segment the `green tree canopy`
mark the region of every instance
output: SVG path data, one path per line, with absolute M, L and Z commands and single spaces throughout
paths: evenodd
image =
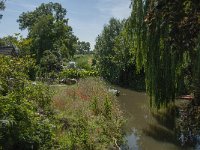
M 77 46 L 77 53 L 79 54 L 83 54 L 91 52 L 90 51 L 90 43 L 88 42 L 82 41 L 78 41 Z
M 45 4 L 43 3 L 38 7 L 34 11 L 25 13 L 24 11 L 21 15 L 20 15 L 18 20 L 17 20 L 19 23 L 20 29 L 30 29 L 37 21 L 40 17 L 44 15 L 48 16 L 48 15 L 52 16 L 55 20 L 56 22 L 59 21 L 63 21 L 67 22 L 67 18 L 66 20 L 65 17 L 67 12 L 66 9 L 65 9 L 58 3 L 53 3 L 52 2 Z
M 18 20 L 20 27 L 20 29 L 28 29 L 29 33 L 28 34 L 28 38 L 30 38 L 32 42 L 31 47 L 31 54 L 34 54 L 36 58 L 37 62 L 37 64 L 40 64 L 40 62 L 43 57 L 48 57 L 43 53 L 46 51 L 56 52 L 58 55 L 56 61 L 57 60 L 61 61 L 63 58 L 67 58 L 71 57 L 75 54 L 76 48 L 77 39 L 75 35 L 73 34 L 72 29 L 68 24 L 68 19 L 65 18 L 66 13 L 67 11 L 60 4 L 51 2 L 47 4 L 42 4 L 32 12 L 22 13 L 19 18 Z M 55 63 L 58 64 L 62 64 L 60 63 Z
M 123 27 L 123 23 L 120 21 L 114 18 L 111 18 L 108 25 L 105 26 L 102 32 L 97 38 L 96 40 L 95 51 L 96 56 L 95 56 L 98 62 L 98 66 L 100 73 L 103 77 L 107 79 L 112 79 L 114 82 L 116 78 L 115 76 L 117 74 L 114 72 L 118 71 L 113 68 L 116 68 L 116 64 L 112 61 L 114 55 L 115 55 L 114 47 L 115 43 L 115 40 L 120 33 Z
M 144 75 L 142 70 L 140 74 L 136 69 L 136 56 L 134 51 L 132 50 L 133 42 L 129 36 L 127 36 L 128 32 L 129 31 L 125 28 L 127 23 L 127 21 L 126 20 L 120 21 L 116 19 L 112 18 L 109 23 L 109 24 L 105 26 L 102 32 L 98 37 L 96 41 L 95 50 L 95 55 L 97 62 L 97 68 L 98 68 L 101 75 L 102 76 L 109 81 L 122 86 L 126 86 L 131 87 L 137 89 L 144 89 L 145 84 L 144 83 Z

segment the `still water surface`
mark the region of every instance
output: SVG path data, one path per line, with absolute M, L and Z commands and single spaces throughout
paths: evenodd
M 175 144 L 175 141 L 169 136 L 173 135 L 173 131 L 170 130 L 166 128 L 157 122 L 155 118 L 152 115 L 149 109 L 149 100 L 148 96 L 144 93 L 140 92 L 136 92 L 128 89 L 120 88 L 116 88 L 119 89 L 121 93 L 118 99 L 121 107 L 124 112 L 127 119 L 126 128 L 125 126 L 126 134 L 127 146 L 123 146 L 122 149 L 124 150 L 128 149 L 133 150 L 182 150 L 182 149 L 186 150 L 190 150 L 192 148 L 184 148 Z M 147 132 L 151 134 L 147 135 Z

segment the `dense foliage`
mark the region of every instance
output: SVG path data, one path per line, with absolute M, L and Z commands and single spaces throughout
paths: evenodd
M 191 84 L 191 82 L 195 83 L 198 81 L 191 81 L 190 79 L 194 79 L 195 72 L 199 69 L 194 69 L 200 62 L 196 62 L 198 53 L 197 43 L 199 43 L 197 39 L 199 34 L 200 28 L 199 16 L 200 10 L 200 4 L 197 0 L 175 1 L 171 0 L 167 1 L 163 0 L 162 1 L 156 0 L 133 0 L 132 3 L 132 13 L 129 22 L 128 28 L 130 32 L 129 36 L 131 35 L 134 45 L 133 47 L 136 52 L 137 56 L 137 67 L 140 68 L 144 67 L 145 69 L 146 80 L 147 90 L 151 98 L 151 105 L 155 106 L 158 108 L 161 106 L 166 106 L 169 102 L 173 101 L 180 91 L 180 87 L 183 87 L 185 83 L 184 80 Z M 195 89 L 190 87 L 189 86 L 190 90 Z M 195 78 L 199 80 L 199 77 Z
M 114 49 L 114 44 L 115 38 L 119 35 L 123 25 L 120 21 L 113 18 L 112 18 L 109 23 L 109 25 L 105 26 L 102 33 L 97 37 L 96 42 L 95 48 L 96 58 L 98 62 L 98 65 L 100 73 L 104 78 L 109 79 L 115 80 L 115 71 L 118 71 L 114 69 L 116 64 L 112 62 L 113 55 L 115 54 Z
M 34 62 L 28 57 L 23 59 L 17 58 L 13 58 L 2 56 L 0 56 L 0 66 L 1 64 L 0 73 L 1 74 L 0 81 L 0 148 L 5 149 L 43 149 L 41 148 L 47 149 L 52 146 L 54 137 L 53 133 L 54 127 L 51 120 L 52 119 L 50 114 L 51 112 L 50 106 L 51 102 L 51 96 L 49 88 L 41 84 L 37 83 L 33 83 L 29 81 L 29 77 L 30 69 L 34 66 Z
M 76 63 L 76 67 L 80 69 L 91 70 L 95 70 L 96 64 L 94 62 L 94 56 L 91 54 L 82 54 L 80 55 L 75 55 L 73 61 L 77 62 Z
M 90 51 L 90 43 L 89 42 L 79 41 L 78 40 L 76 51 L 77 54 L 88 54 Z
M 60 79 L 67 78 L 72 78 L 76 79 L 90 77 L 96 77 L 98 76 L 98 72 L 94 70 L 84 70 L 72 69 L 68 69 L 66 70 L 62 70 L 64 71 L 60 72 L 60 76 L 59 74 Z
M 28 37 L 24 38 L 18 34 L 0 39 L 0 46 L 13 46 L 19 53 L 18 57 L 4 56 L 0 56 L 0 139 L 0 149 L 12 150 L 29 149 L 115 149 L 122 141 L 122 126 L 124 121 L 118 105 L 113 95 L 109 94 L 106 86 L 103 81 L 94 78 L 79 82 L 76 86 L 59 86 L 56 88 L 62 87 L 67 88 L 66 91 L 59 91 L 56 98 L 52 99 L 52 91 L 46 84 L 33 81 L 38 77 L 44 77 L 54 79 L 58 77 L 62 78 L 82 78 L 98 76 L 98 72 L 94 70 L 92 59 L 92 55 L 88 55 L 83 59 L 77 60 L 78 67 L 83 69 L 71 69 L 62 71 L 63 61 L 72 60 L 75 53 L 84 54 L 89 53 L 91 45 L 87 42 L 81 42 L 77 43 L 77 39 L 73 34 L 72 29 L 68 24 L 68 19 L 65 19 L 66 11 L 60 4 L 51 2 L 47 4 L 42 4 L 33 11 L 22 13 L 18 20 L 21 30 L 28 29 Z M 0 1 L 0 10 L 4 9 L 4 1 Z
M 95 57 L 97 61 L 97 67 L 99 70 L 101 76 L 102 76 L 109 81 L 122 85 L 137 88 L 144 89 L 144 76 L 143 72 L 139 73 L 137 72 L 135 64 L 135 57 L 136 57 L 133 50 L 132 49 L 132 43 L 129 37 L 126 37 L 127 33 L 127 31 L 125 28 L 125 21 L 120 21 L 114 18 L 112 18 L 109 22 L 109 24 L 105 26 L 101 34 L 97 37 L 96 41 L 95 50 Z
M 53 106 L 52 103 L 52 92 L 49 87 L 41 83 L 30 81 L 30 71 L 34 65 L 34 61 L 28 57 L 22 58 L 13 58 L 4 56 L 0 56 L 0 75 L 1 73 L 0 82 L 0 149 L 16 150 L 21 149 L 92 149 L 103 149 L 112 148 L 118 146 L 117 143 L 122 142 L 122 132 L 123 118 L 116 101 L 113 96 L 109 94 L 106 86 L 104 82 L 98 79 L 91 78 L 86 80 L 81 80 L 77 86 L 64 87 L 63 90 L 58 87 L 54 90 L 58 91 L 53 100 Z M 64 77 L 75 78 L 92 76 L 96 76 L 97 72 L 93 71 L 77 70 L 67 70 L 60 73 Z
M 79 80 L 78 84 L 74 86 L 59 86 L 57 92 L 52 101 L 52 92 L 49 87 L 41 83 L 30 81 L 35 80 L 35 76 L 54 79 L 81 78 L 101 76 L 112 83 L 116 83 L 120 85 L 143 89 L 146 81 L 146 89 L 150 96 L 150 105 L 157 108 L 166 107 L 178 96 L 182 94 L 194 94 L 195 99 L 194 103 L 200 105 L 200 4 L 198 0 L 132 0 L 132 12 L 130 17 L 126 20 L 121 21 L 114 18 L 111 18 L 108 24 L 104 26 L 102 33 L 96 38 L 95 53 L 95 60 L 92 55 L 84 55 L 90 52 L 90 43 L 78 41 L 78 38 L 73 34 L 72 29 L 68 24 L 68 19 L 65 18 L 67 11 L 58 3 L 52 3 L 42 4 L 34 10 L 20 15 L 18 21 L 21 30 L 28 29 L 28 37 L 24 38 L 18 34 L 0 39 L 0 46 L 14 45 L 19 48 L 19 58 L 14 58 L 0 55 L 0 149 L 87 149 L 110 149 L 119 148 L 122 138 L 122 132 L 123 118 L 116 101 L 114 97 L 108 93 L 108 89 L 102 80 L 94 78 Z M 78 69 L 70 69 L 62 70 L 69 59 L 77 62 Z M 5 9 L 5 0 L 0 0 L 0 11 Z M 196 106 L 192 115 L 199 112 Z M 199 121 L 199 114 L 196 119 Z M 74 56 L 76 54 L 82 54 Z
M 42 4 L 33 11 L 29 12 L 23 13 L 19 16 L 18 22 L 19 22 L 20 29 L 28 29 L 28 39 L 30 46 L 29 50 L 31 54 L 35 57 L 37 63 L 41 67 L 43 71 L 49 72 L 54 71 L 56 72 L 60 70 L 60 67 L 63 59 L 68 59 L 74 56 L 76 51 L 77 37 L 73 34 L 72 29 L 68 24 L 68 19 L 65 18 L 67 11 L 58 3 L 53 3 L 51 2 L 46 4 Z M 50 66 L 45 70 L 44 66 L 47 64 Z

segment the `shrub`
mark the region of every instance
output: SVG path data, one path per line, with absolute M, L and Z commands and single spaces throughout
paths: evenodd
M 51 97 L 52 95 L 48 87 L 40 83 L 34 83 L 29 80 L 29 73 L 30 67 L 34 67 L 34 62 L 29 58 L 15 58 L 0 56 L 0 75 L 1 73 L 0 80 L 0 131 L 1 135 L 0 142 L 0 148 L 5 149 L 48 149 L 52 147 L 54 139 L 54 125 L 52 120 L 51 109 Z
M 84 70 L 70 69 L 66 69 L 68 70 L 63 70 L 60 74 L 60 76 L 59 74 L 60 79 L 65 78 L 77 78 L 75 79 L 90 77 L 94 77 L 98 76 L 98 72 L 93 70 Z
M 74 60 L 76 63 L 78 68 L 82 69 L 91 70 L 92 70 L 92 63 L 93 55 L 87 55 L 89 54 L 85 55 L 76 55 L 74 59 Z

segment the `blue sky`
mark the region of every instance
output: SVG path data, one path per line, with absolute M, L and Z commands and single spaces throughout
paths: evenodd
M 131 0 L 6 0 L 6 8 L 3 14 L 3 18 L 0 22 L 0 38 L 7 35 L 11 35 L 15 33 L 20 33 L 24 36 L 28 35 L 26 31 L 20 31 L 18 24 L 16 21 L 21 13 L 33 10 L 42 3 L 57 2 L 61 3 L 63 7 L 67 9 L 67 18 L 69 18 L 69 23 L 72 27 L 75 35 L 82 41 L 86 41 L 91 43 L 91 47 L 93 48 L 97 35 L 101 33 L 104 25 L 107 24 L 110 18 L 113 17 L 120 19 L 127 18 L 130 14 L 130 10 L 129 6 Z

